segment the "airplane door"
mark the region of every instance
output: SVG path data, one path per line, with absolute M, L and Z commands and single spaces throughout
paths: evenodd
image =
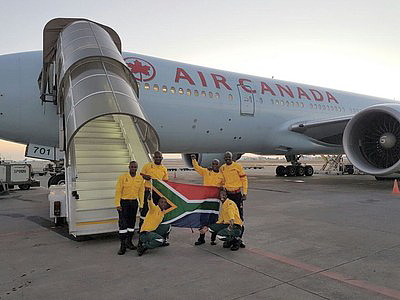
M 237 86 L 238 88 L 240 100 L 240 114 L 243 115 L 250 116 L 254 116 L 255 111 L 255 107 L 254 94 L 254 93 L 250 92 L 255 90 L 252 87 L 248 85 L 238 84 Z

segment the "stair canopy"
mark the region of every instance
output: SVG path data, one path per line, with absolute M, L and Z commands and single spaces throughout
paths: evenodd
M 64 117 L 65 138 L 61 143 L 65 151 L 67 166 L 69 162 L 69 153 L 72 140 L 82 126 L 88 122 L 98 117 L 115 114 L 130 116 L 135 127 L 139 132 L 142 142 L 150 153 L 159 148 L 159 140 L 158 135 L 145 116 L 137 99 L 138 91 L 137 84 L 129 69 L 125 63 L 120 52 L 120 44 L 118 35 L 109 28 L 91 21 L 82 19 L 77 20 L 71 19 L 56 19 L 49 22 L 45 27 L 44 36 L 54 39 L 54 31 L 59 31 L 56 47 L 54 64 L 55 68 L 57 91 L 57 100 L 59 111 Z M 44 57 L 51 57 L 51 47 L 47 44 L 47 50 Z M 44 70 L 49 69 L 45 60 Z

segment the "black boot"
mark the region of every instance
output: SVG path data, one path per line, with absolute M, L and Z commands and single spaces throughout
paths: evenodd
M 137 250 L 138 256 L 142 256 L 147 249 L 148 248 L 145 248 L 143 244 L 141 244 L 143 243 L 139 241 L 138 244 Z
M 124 255 L 126 252 L 126 238 L 124 237 L 120 237 L 120 248 L 118 252 L 118 255 Z
M 231 249 L 232 251 L 236 251 L 239 250 L 240 246 L 240 240 L 235 239 L 232 243 Z
M 211 236 L 211 243 L 209 244 L 214 245 L 216 245 L 215 239 L 216 241 L 216 235 L 217 235 L 214 231 Z
M 136 250 L 137 248 L 132 242 L 132 240 L 134 232 L 129 232 L 127 233 L 126 248 L 127 248 L 131 250 Z
M 205 234 L 200 234 L 199 238 L 198 239 L 195 243 L 195 245 L 200 245 L 205 243 Z

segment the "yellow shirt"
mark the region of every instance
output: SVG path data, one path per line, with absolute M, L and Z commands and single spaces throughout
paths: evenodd
M 236 204 L 232 200 L 228 199 L 226 199 L 222 205 L 221 208 L 219 215 L 218 221 L 215 223 L 224 224 L 230 224 L 229 220 L 234 220 L 234 224 L 243 225 L 243 222 L 240 217 L 238 208 Z
M 166 168 L 162 165 L 157 165 L 153 162 L 150 162 L 143 166 L 143 167 L 141 171 L 141 174 L 148 175 L 152 177 L 154 179 L 164 180 L 168 180 L 168 173 Z M 145 187 L 150 188 L 151 186 L 151 182 L 146 180 L 145 183 Z
M 162 221 L 166 211 L 162 211 L 160 207 L 157 204 L 156 206 L 150 198 L 148 201 L 149 211 L 148 211 L 141 228 L 140 232 L 147 231 L 155 231 Z
M 233 191 L 242 188 L 242 190 L 243 194 L 247 194 L 248 190 L 248 182 L 247 177 L 242 166 L 236 162 L 232 162 L 232 164 L 230 165 L 225 164 L 220 168 L 220 172 L 222 173 L 224 180 L 224 184 L 227 191 Z
M 214 172 L 212 169 L 211 171 L 206 168 L 201 167 L 198 163 L 197 160 L 192 160 L 192 163 L 194 168 L 203 178 L 203 185 L 206 186 L 212 186 L 219 187 L 223 186 L 223 177 L 221 173 L 222 172 Z
M 133 177 L 128 172 L 119 176 L 116 186 L 115 197 L 115 206 L 119 208 L 121 199 L 132 200 L 137 199 L 139 203 L 139 207 L 143 208 L 144 194 L 144 181 L 143 177 L 139 174 Z

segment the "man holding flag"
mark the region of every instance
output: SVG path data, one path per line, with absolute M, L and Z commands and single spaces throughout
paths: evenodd
M 166 168 L 162 164 L 163 157 L 161 151 L 155 151 L 153 155 L 153 162 L 150 162 L 144 165 L 140 173 L 146 181 L 145 184 L 144 204 L 142 209 L 140 211 L 140 215 L 139 230 L 143 223 L 147 213 L 149 209 L 147 200 L 152 197 L 155 204 L 157 205 L 159 197 L 156 193 L 152 193 L 151 179 L 168 180 L 168 173 Z
M 211 164 L 211 168 L 207 169 L 200 166 L 197 161 L 196 155 L 192 154 L 191 157 L 193 166 L 196 172 L 203 177 L 203 185 L 206 186 L 223 187 L 223 177 L 219 170 L 220 166 L 220 163 L 218 159 L 214 159 Z M 200 245 L 205 243 L 205 234 L 203 229 L 201 227 L 200 231 L 200 235 L 198 239 L 195 243 L 195 245 Z M 211 245 L 215 245 L 215 235 L 212 235 L 211 240 Z M 208 224 L 203 224 L 206 225 Z
M 219 217 L 216 223 L 209 226 L 209 229 L 212 233 L 216 234 L 218 238 L 224 241 L 223 247 L 228 248 L 230 247 L 232 251 L 237 251 L 240 247 L 242 228 L 243 222 L 240 217 L 238 208 L 236 204 L 231 200 L 227 198 L 227 194 L 225 190 L 221 190 L 220 195 L 220 199 L 222 204 Z
M 167 224 L 161 224 L 167 209 L 170 208 L 165 198 L 159 198 L 158 205 L 155 205 L 150 196 L 147 201 L 148 203 L 149 210 L 147 214 L 141 227 L 140 232 L 139 241 L 137 251 L 139 256 L 143 255 L 143 254 L 147 249 L 151 249 L 162 246 L 166 246 L 170 245 L 165 241 L 171 229 L 171 225 Z
M 227 192 L 227 197 L 237 204 L 241 220 L 244 221 L 243 214 L 243 201 L 247 199 L 248 185 L 248 180 L 243 168 L 239 163 L 233 162 L 232 153 L 228 151 L 224 156 L 225 163 L 220 169 L 224 179 L 224 186 Z M 241 240 L 240 247 L 244 248 L 245 246 Z M 242 231 L 241 236 L 243 235 L 244 227 L 242 225 Z

